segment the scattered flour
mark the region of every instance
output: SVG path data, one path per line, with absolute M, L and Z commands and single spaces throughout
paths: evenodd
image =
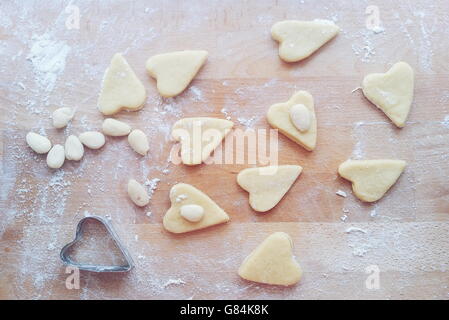
M 248 128 L 254 127 L 253 126 L 256 120 L 256 118 L 257 117 L 253 116 L 249 118 L 239 117 L 237 119 L 238 122 Z
M 186 282 L 181 279 L 170 279 L 162 286 L 165 288 L 172 285 L 182 285 L 186 283 Z
M 204 100 L 202 92 L 200 89 L 194 86 L 190 86 L 188 90 L 193 94 L 194 98 L 195 101 L 199 101 L 204 102 Z
M 222 108 L 221 111 L 221 113 L 225 115 L 226 119 L 227 120 L 231 120 L 231 116 L 229 114 L 228 110 L 226 108 Z
M 449 114 L 447 115 L 446 115 L 444 119 L 441 123 L 444 127 L 449 128 Z
M 158 185 L 161 180 L 158 178 L 154 178 L 150 180 L 146 180 L 144 184 L 148 187 L 149 191 L 149 199 L 151 200 L 155 190 L 156 190 Z
M 26 60 L 32 61 L 33 68 L 36 76 L 35 80 L 45 91 L 49 92 L 53 90 L 59 75 L 61 75 L 64 71 L 66 63 L 66 59 L 71 49 L 66 43 L 65 41 L 53 40 L 48 33 L 38 36 L 33 36 L 32 39 L 33 42 Z

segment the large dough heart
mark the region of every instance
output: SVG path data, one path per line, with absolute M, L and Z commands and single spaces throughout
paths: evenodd
M 381 160 L 348 160 L 344 162 L 339 166 L 338 173 L 344 178 L 351 181 L 353 190 L 356 196 L 361 200 L 367 202 L 373 202 L 379 200 L 395 183 L 403 171 L 406 165 L 406 162 L 401 160 L 389 160 L 383 159 Z
M 195 118 L 184 118 L 177 121 L 172 128 L 172 136 L 174 140 L 181 142 L 181 159 L 184 164 L 189 165 L 196 165 L 200 164 L 207 159 L 224 138 L 231 130 L 233 126 L 233 122 L 223 119 L 203 117 L 197 117 Z
M 334 37 L 339 33 L 340 28 L 331 21 L 318 19 L 313 21 L 305 21 L 289 20 L 278 22 L 273 25 L 271 30 L 272 38 L 280 43 L 279 48 L 279 55 L 281 59 L 287 62 L 296 62 L 308 57 L 323 45 Z
M 123 110 L 136 111 L 142 108 L 146 98 L 145 88 L 130 66 L 121 54 L 117 53 L 113 57 L 109 66 L 105 73 L 101 91 L 98 101 L 98 109 L 105 115 L 111 115 Z
M 312 95 L 305 91 L 298 91 L 286 102 L 272 105 L 269 109 L 267 115 L 267 119 L 270 125 L 278 130 L 289 138 L 297 143 L 309 151 L 311 151 L 316 147 L 317 131 L 317 122 L 314 107 L 314 103 Z M 310 111 L 311 119 L 311 125 L 309 131 L 301 132 L 295 127 L 290 118 L 290 109 L 297 104 L 302 104 Z
M 362 86 L 363 92 L 367 99 L 373 103 L 387 115 L 397 127 L 404 127 L 408 116 L 413 99 L 414 83 L 414 71 L 406 62 L 399 62 L 390 67 L 392 68 L 385 73 L 375 73 L 367 75 L 364 79 Z
M 299 265 L 294 258 L 292 251 L 293 247 L 292 241 L 289 235 L 283 232 L 276 232 L 271 235 L 262 242 L 244 261 L 238 270 L 238 274 L 244 279 L 256 282 L 275 285 L 282 285 L 287 286 L 295 284 L 301 279 L 302 271 Z
M 203 50 L 186 50 L 156 55 L 149 58 L 146 63 L 147 70 L 151 76 L 157 80 L 157 87 L 160 94 L 165 97 L 172 97 L 181 93 L 190 83 L 207 59 L 208 52 Z
M 249 202 L 251 207 L 256 211 L 261 212 L 265 212 L 271 209 L 278 204 L 299 176 L 302 171 L 302 167 L 295 165 L 281 165 L 279 166 L 271 166 L 245 169 L 240 172 L 237 177 L 237 183 L 245 190 L 249 193 Z
M 205 194 L 196 188 L 188 184 L 180 183 L 173 186 L 170 192 L 171 207 L 166 213 L 163 219 L 163 224 L 166 230 L 175 233 L 183 233 L 206 228 L 215 225 L 229 221 L 230 219 L 226 212 L 222 209 L 210 198 Z M 196 205 L 201 206 L 204 210 L 204 216 L 199 222 L 191 222 L 182 217 L 180 213 L 180 208 L 185 205 Z

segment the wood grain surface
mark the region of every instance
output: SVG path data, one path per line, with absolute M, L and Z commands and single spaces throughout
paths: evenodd
M 48 1 L 1 1 L 0 6 L 0 115 L 2 170 L 0 184 L 0 299 L 395 299 L 449 299 L 449 86 L 449 4 L 446 0 L 428 1 L 324 1 Z M 288 100 L 296 90 L 306 90 L 313 94 L 318 122 L 317 150 L 309 153 L 279 134 L 279 164 L 301 164 L 305 170 L 282 201 L 267 214 L 258 214 L 249 208 L 247 193 L 236 185 L 236 173 L 252 164 L 217 164 L 189 167 L 170 163 L 170 127 L 180 118 L 193 116 L 230 117 L 236 128 L 269 129 L 265 116 L 270 105 Z M 122 52 L 146 88 L 149 99 L 140 112 L 121 112 L 115 117 L 145 131 L 152 146 L 147 157 L 142 157 L 133 152 L 125 138 L 108 138 L 101 150 L 87 150 L 81 162 L 67 161 L 60 170 L 49 170 L 43 155 L 37 155 L 25 144 L 25 135 L 30 130 L 47 134 L 53 144 L 63 143 L 68 135 L 101 128 L 103 117 L 96 107 L 103 74 L 115 52 Z M 80 289 L 67 290 L 65 267 L 59 259 L 59 250 L 73 238 L 77 221 L 89 213 L 109 217 L 137 265 L 129 274 L 99 274 L 80 272 Z M 243 260 L 262 240 L 275 231 L 285 231 L 293 238 L 295 255 L 304 270 L 304 277 L 298 285 L 286 288 L 261 285 L 239 279 L 237 270 Z M 386 71 L 396 61 L 407 61 L 415 69 L 415 98 L 406 127 L 399 130 L 357 90 L 366 73 Z M 177 182 L 189 183 L 205 192 L 231 216 L 230 223 L 183 235 L 174 235 L 162 229 L 162 218 L 169 206 L 168 191 Z M 334 20 L 342 29 L 341 33 L 312 56 L 302 62 L 289 64 L 282 62 L 277 55 L 278 44 L 270 38 L 271 24 L 284 19 L 312 20 L 316 18 Z M 364 204 L 355 198 L 348 182 L 337 176 L 338 165 L 349 158 L 360 159 L 393 158 L 407 160 L 408 166 L 396 185 L 378 203 Z M 184 93 L 173 99 L 161 99 L 144 66 L 147 58 L 155 54 L 184 49 L 201 49 L 210 52 L 207 63 Z M 137 209 L 127 197 L 125 184 L 131 178 L 156 184 L 149 207 Z M 71 124 L 63 131 L 52 128 L 50 114 L 61 106 L 76 108 L 76 115 Z M 383 32 L 376 33 L 366 28 L 366 8 L 372 5 L 377 6 Z M 380 288 L 370 290 L 366 285 L 370 265 L 379 269 Z M 79 29 L 68 29 L 66 24 L 74 8 L 80 11 Z M 337 189 L 347 192 L 348 198 L 336 196 Z M 350 227 L 360 228 L 365 232 L 351 232 Z

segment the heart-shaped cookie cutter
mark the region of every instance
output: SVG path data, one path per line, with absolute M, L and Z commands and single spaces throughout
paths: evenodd
M 134 263 L 131 257 L 126 249 L 121 242 L 118 236 L 114 230 L 110 222 L 103 218 L 99 216 L 89 216 L 84 218 L 79 221 L 77 226 L 75 238 L 74 240 L 67 244 L 61 249 L 60 256 L 61 259 L 65 265 L 72 266 L 82 270 L 96 272 L 125 272 L 129 271 L 134 267 Z M 68 252 L 71 247 L 82 239 L 83 235 L 83 227 L 87 220 L 95 220 L 103 224 L 106 229 L 121 252 L 126 262 L 126 265 L 99 265 L 78 263 L 72 260 Z

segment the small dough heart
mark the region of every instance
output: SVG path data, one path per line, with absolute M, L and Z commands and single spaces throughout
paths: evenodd
M 160 94 L 164 97 L 172 97 L 182 93 L 195 76 L 207 59 L 208 52 L 203 50 L 186 50 L 156 55 L 149 58 L 146 63 L 146 68 L 150 75 L 157 80 L 157 87 Z
M 231 130 L 233 126 L 233 122 L 226 120 L 216 118 L 200 117 L 195 118 L 186 118 L 178 120 L 174 125 L 172 129 L 172 136 L 174 140 L 181 142 L 181 159 L 184 164 L 189 165 L 196 165 L 200 164 L 207 159 L 224 138 Z
M 210 198 L 205 194 L 196 188 L 188 184 L 180 183 L 173 186 L 170 192 L 171 207 L 166 213 L 163 219 L 164 228 L 169 231 L 175 233 L 183 233 L 206 228 L 215 225 L 229 221 L 230 219 L 226 212 L 222 209 Z M 181 207 L 186 206 L 187 205 L 196 205 L 202 207 L 203 213 L 201 220 L 195 222 L 188 220 L 181 215 Z
M 111 115 L 117 113 L 122 110 L 136 111 L 142 108 L 146 98 L 146 93 L 143 85 L 122 55 L 118 53 L 113 56 L 113 57 L 109 66 L 105 73 L 101 91 L 98 101 L 98 109 L 105 115 Z
M 327 20 L 321 20 L 317 19 L 312 21 L 307 21 L 289 20 L 278 22 L 273 25 L 271 30 L 272 38 L 280 43 L 279 50 L 279 55 L 281 59 L 287 62 L 296 62 L 308 57 L 323 45 L 334 37 L 339 33 L 340 28 L 331 21 Z
M 237 176 L 237 183 L 245 190 L 249 193 L 249 205 L 256 211 L 261 212 L 265 212 L 277 205 L 299 176 L 302 171 L 302 167 L 295 165 L 282 165 L 278 166 L 270 166 L 255 168 L 250 168 L 242 170 Z
M 405 123 L 409 113 L 413 99 L 414 83 L 414 71 L 406 62 L 398 62 L 391 67 L 386 73 L 375 73 L 365 76 L 362 86 L 363 92 L 366 98 L 386 114 L 396 126 L 401 128 L 405 126 Z
M 317 122 L 314 107 L 314 103 L 312 95 L 305 91 L 298 91 L 286 102 L 272 105 L 269 109 L 267 115 L 267 119 L 270 125 L 278 130 L 289 138 L 297 143 L 309 151 L 311 151 L 316 147 L 317 133 Z M 299 104 L 303 105 L 310 111 L 310 128 L 306 131 L 302 132 L 293 124 L 290 114 L 291 108 Z
M 342 163 L 339 167 L 338 172 L 340 176 L 352 182 L 352 187 L 355 194 L 360 200 L 367 202 L 373 202 L 378 200 L 383 197 L 386 192 L 394 185 L 406 166 L 406 162 L 401 160 L 348 160 Z
M 271 235 L 262 242 L 243 262 L 238 271 L 239 276 L 247 280 L 265 284 L 291 286 L 300 281 L 302 275 L 302 271 L 299 265 L 294 258 L 292 250 L 293 246 L 292 241 L 289 235 L 283 232 L 276 232 Z

